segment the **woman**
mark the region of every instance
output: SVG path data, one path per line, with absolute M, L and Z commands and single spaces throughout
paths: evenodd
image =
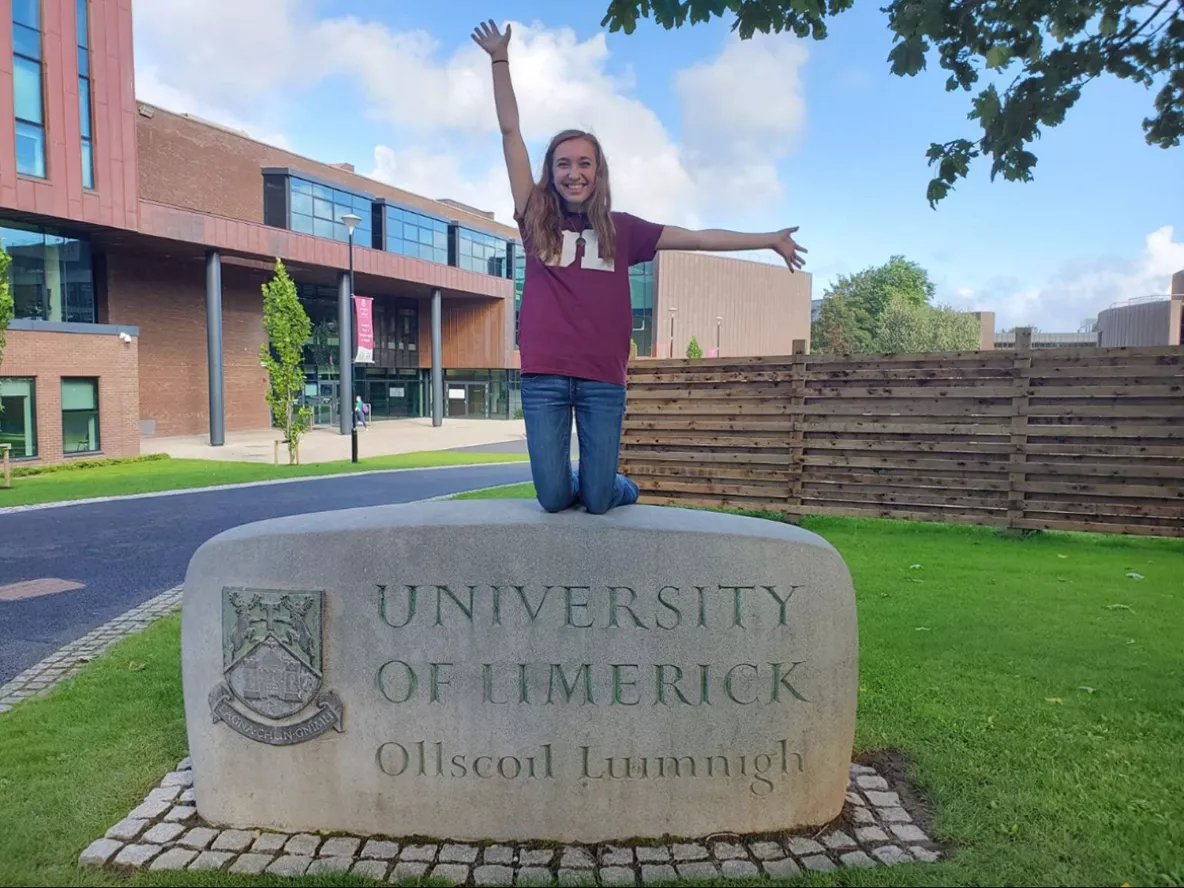
M 769 234 L 746 234 L 721 230 L 696 231 L 653 223 L 612 209 L 608 165 L 597 139 L 589 133 L 571 129 L 554 136 L 547 150 L 539 182 L 535 181 L 523 136 L 508 64 L 509 24 L 503 35 L 492 20 L 477 27 L 471 38 L 491 56 L 495 104 L 526 265 L 519 325 L 522 378 L 522 403 L 532 475 L 539 503 L 549 512 L 558 512 L 580 502 L 589 513 L 600 514 L 638 501 L 638 485 L 616 471 L 626 400 L 626 375 L 632 327 L 629 266 L 652 260 L 660 250 L 732 251 L 769 248 L 782 255 L 792 272 L 804 265 L 791 228 Z M 570 437 L 574 410 L 579 448 L 579 473 L 571 471 Z

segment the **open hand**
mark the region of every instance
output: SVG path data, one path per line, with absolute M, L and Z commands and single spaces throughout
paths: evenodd
M 791 273 L 795 272 L 804 265 L 804 258 L 798 254 L 809 252 L 795 242 L 792 235 L 798 230 L 797 226 L 790 228 L 784 229 L 779 232 L 772 248 L 776 252 L 786 261 Z
M 502 33 L 492 19 L 478 25 L 471 36 L 474 42 L 494 58 L 506 58 L 508 42 L 511 36 L 511 25 L 507 23 L 505 34 Z

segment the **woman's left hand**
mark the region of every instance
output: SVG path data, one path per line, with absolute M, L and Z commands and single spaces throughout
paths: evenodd
M 795 242 L 792 235 L 798 230 L 797 226 L 790 228 L 784 229 L 778 232 L 777 239 L 771 248 L 776 252 L 786 261 L 791 273 L 804 266 L 804 258 L 798 254 L 809 252 Z

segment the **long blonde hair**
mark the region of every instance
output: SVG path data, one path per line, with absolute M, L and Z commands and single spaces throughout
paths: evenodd
M 553 138 L 546 151 L 541 178 L 535 186 L 525 212 L 525 228 L 532 240 L 535 251 L 544 262 L 557 260 L 562 253 L 562 234 L 563 208 L 562 199 L 555 187 L 552 170 L 555 152 L 559 145 L 570 140 L 580 138 L 587 140 L 594 147 L 596 164 L 595 184 L 589 197 L 582 207 L 598 237 L 601 259 L 612 260 L 615 250 L 615 228 L 611 213 L 611 193 L 608 167 L 601 145 L 595 136 L 585 131 L 571 129 L 560 132 Z

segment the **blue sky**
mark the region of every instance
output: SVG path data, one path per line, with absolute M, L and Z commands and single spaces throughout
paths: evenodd
M 739 43 L 722 21 L 668 32 L 645 21 L 633 35 L 604 35 L 600 23 L 607 1 L 577 4 L 515 0 L 494 7 L 470 1 L 369 3 L 356 0 L 158 0 L 136 6 L 137 93 L 144 99 L 218 120 L 320 160 L 353 162 L 359 171 L 434 197 L 448 196 L 505 214 L 507 197 L 485 60 L 468 39 L 472 26 L 484 18 L 519 22 L 511 55 L 528 139 L 537 160 L 547 135 L 566 125 L 593 127 L 606 143 L 617 208 L 671 223 L 763 230 L 798 224 L 818 297 L 833 278 L 902 254 L 929 269 L 943 302 L 967 309 L 995 310 L 999 329 L 1026 322 L 1047 330 L 1069 330 L 1114 301 L 1166 291 L 1171 272 L 1184 269 L 1184 152 L 1146 146 L 1140 123 L 1152 108 L 1152 92 L 1112 80 L 1091 84 L 1064 124 L 1047 132 L 1034 148 L 1040 159 L 1034 183 L 990 182 L 985 161 L 934 211 L 924 200 L 930 171 L 923 156 L 930 142 L 975 135 L 967 94 L 944 92 L 945 73 L 935 68 L 912 79 L 889 74 L 890 31 L 875 4 L 861 4 L 833 21 L 826 41 L 799 41 L 789 36 Z

